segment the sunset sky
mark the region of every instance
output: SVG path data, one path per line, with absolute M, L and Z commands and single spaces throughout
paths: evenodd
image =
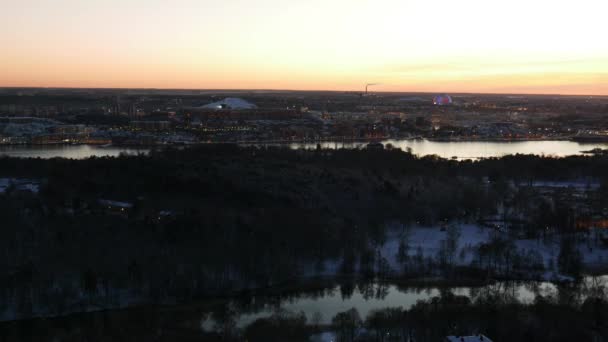
M 608 0 L 512 0 L 506 1 L 470 0 L 103 0 L 1 0 L 0 25 L 0 86 L 90 87 L 153 88 L 361 90 L 366 83 L 381 83 L 377 91 L 485 92 L 587 94 L 608 94 Z

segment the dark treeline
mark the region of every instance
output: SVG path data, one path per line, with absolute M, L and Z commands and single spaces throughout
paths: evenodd
M 85 160 L 0 158 L 0 177 L 38 178 L 41 182 L 40 194 L 26 194 L 10 188 L 0 196 L 0 241 L 1 259 L 0 304 L 15 313 L 10 317 L 27 317 L 39 314 L 53 315 L 95 308 L 126 306 L 136 302 L 176 302 L 248 288 L 258 288 L 325 272 L 327 260 L 340 260 L 339 274 L 347 276 L 388 277 L 392 272 L 376 251 L 386 240 L 386 228 L 389 223 L 429 225 L 448 221 L 473 222 L 485 216 L 497 214 L 499 205 L 531 217 L 521 228 L 526 234 L 540 236 L 548 225 L 565 232 L 572 230 L 575 211 L 559 196 L 544 207 L 533 187 L 513 187 L 512 182 L 527 184 L 543 180 L 592 180 L 602 185 L 588 197 L 588 210 L 592 213 L 608 206 L 606 172 L 607 157 L 575 157 L 556 159 L 527 156 L 515 156 L 489 160 L 457 162 L 431 157 L 420 158 L 400 150 L 336 150 L 296 151 L 286 149 L 210 145 L 193 148 L 155 151 L 149 155 L 94 158 Z M 484 277 L 491 272 L 514 272 L 518 263 L 503 265 L 498 260 L 513 260 L 506 244 L 503 249 L 481 250 L 478 264 Z M 414 276 L 433 275 L 437 268 L 449 270 L 453 255 L 445 254 L 439 261 L 433 256 L 419 254 L 403 263 Z M 130 203 L 126 208 L 109 208 L 99 200 L 109 200 Z M 576 258 L 565 255 L 563 264 L 577 272 Z M 519 259 L 521 267 L 531 267 L 525 259 Z

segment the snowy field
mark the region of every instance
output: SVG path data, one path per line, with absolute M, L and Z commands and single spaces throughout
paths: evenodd
M 546 239 L 512 239 L 518 253 L 522 255 L 531 253 L 541 257 L 545 270 L 544 274 L 536 274 L 535 278 L 539 277 L 545 280 L 565 280 L 570 279 L 557 273 L 557 259 L 560 251 L 559 236 L 550 236 Z M 494 234 L 506 239 L 510 238 L 506 231 L 498 232 L 494 229 L 475 224 L 454 224 L 459 230 L 457 249 L 454 259 L 454 264 L 460 266 L 468 266 L 476 259 L 476 251 L 480 244 L 489 242 Z M 438 226 L 429 227 L 413 226 L 407 229 L 408 257 L 415 257 L 420 248 L 424 259 L 430 258 L 436 261 L 443 241 L 447 239 L 447 230 Z M 577 238 L 576 245 L 582 256 L 583 265 L 590 267 L 602 267 L 608 265 L 608 250 L 593 238 L 593 232 L 587 237 L 580 233 Z M 400 241 L 404 235 L 403 229 L 398 228 L 389 229 L 386 241 L 379 249 L 380 255 L 388 261 L 392 273 L 399 274 L 401 266 L 397 258 Z M 339 274 L 340 266 L 343 260 L 331 260 L 324 263 L 323 271 L 315 271 L 312 265 L 303 272 L 305 276 L 331 276 Z
M 12 186 L 15 190 L 22 191 L 28 191 L 34 193 L 38 193 L 40 186 L 40 181 L 38 180 L 27 179 L 15 178 L 0 178 L 0 193 L 3 193 Z
M 409 229 L 406 234 L 397 229 L 389 232 L 387 242 L 382 246 L 381 251 L 382 256 L 388 260 L 391 267 L 396 270 L 400 267 L 396 257 L 399 249 L 399 242 L 402 236 L 406 235 L 409 246 L 408 255 L 411 257 L 415 256 L 419 247 L 422 249 L 424 257 L 428 257 L 435 258 L 439 251 L 441 246 L 441 242 L 447 238 L 447 231 L 443 230 L 439 227 L 425 227 L 415 226 Z M 473 248 L 481 243 L 488 241 L 491 231 L 480 226 L 467 224 L 458 226 L 460 231 L 459 246 L 456 256 L 456 263 L 460 265 L 469 265 L 473 259 Z M 464 248 L 465 252 L 465 259 L 458 258 Z
M 493 229 L 471 224 L 457 225 L 460 232 L 455 260 L 455 265 L 470 265 L 475 257 L 475 251 L 479 245 L 490 241 L 493 235 L 498 234 L 501 238 L 508 239 L 508 232 L 497 232 Z M 553 272 L 557 269 L 557 259 L 560 250 L 559 237 L 553 236 L 546 239 L 514 239 L 513 241 L 517 250 L 522 254 L 531 252 L 540 254 L 547 272 L 544 277 L 548 280 L 555 279 Z M 414 256 L 419 246 L 421 247 L 425 257 L 435 258 L 440 250 L 442 241 L 447 239 L 447 232 L 439 227 L 424 227 L 416 226 L 409 229 L 408 238 L 409 247 L 408 256 Z M 578 235 L 576 245 L 582 256 L 584 266 L 603 266 L 608 262 L 608 248 L 603 247 L 600 243 L 596 242 L 591 233 L 589 238 L 584 238 L 582 234 Z M 393 270 L 399 269 L 399 264 L 396 257 L 402 232 L 394 229 L 389 235 L 386 243 L 382 246 L 381 251 L 382 256 L 387 259 Z

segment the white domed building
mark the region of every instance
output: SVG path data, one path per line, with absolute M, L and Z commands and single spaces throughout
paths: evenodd
M 217 102 L 211 103 L 201 107 L 202 109 L 221 110 L 226 109 L 233 110 L 237 110 L 256 109 L 257 107 L 256 105 L 249 102 L 243 99 L 239 98 L 225 98 L 225 99 Z

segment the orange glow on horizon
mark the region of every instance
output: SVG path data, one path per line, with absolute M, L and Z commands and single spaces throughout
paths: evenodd
M 367 82 L 380 83 L 373 91 L 519 93 L 608 95 L 608 45 L 604 44 L 604 18 L 608 5 L 600 0 L 580 0 L 575 3 L 515 0 L 501 6 L 481 0 L 448 1 L 439 0 L 432 4 L 421 0 L 328 0 L 290 1 L 268 0 L 244 1 L 177 0 L 170 2 L 159 0 L 59 0 L 51 2 L 40 0 L 9 0 L 0 16 L 0 43 L 4 47 L 0 59 L 0 86 L 29 87 L 168 88 L 179 89 L 241 89 L 362 90 Z

